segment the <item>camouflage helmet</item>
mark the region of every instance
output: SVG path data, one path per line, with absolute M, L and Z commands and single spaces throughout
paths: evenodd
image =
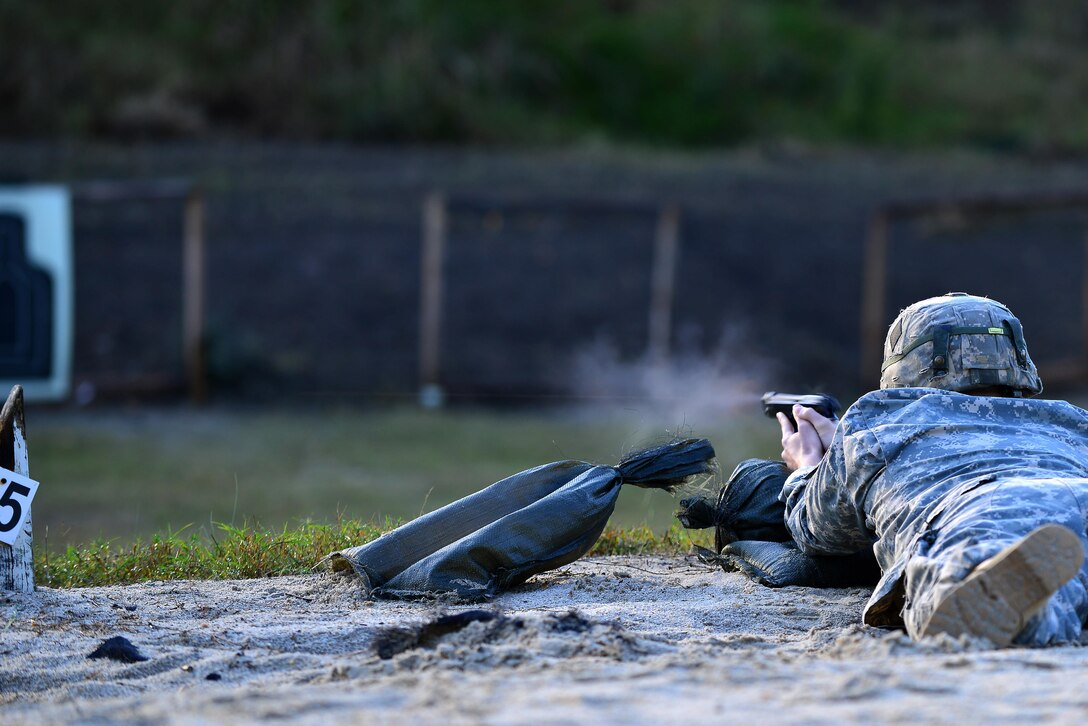
M 1042 384 L 1034 364 L 1028 354 L 1021 324 L 1008 308 L 996 301 L 963 293 L 951 293 L 918 302 L 902 310 L 889 329 L 885 343 L 880 388 L 927 387 L 963 392 L 997 386 L 1007 388 L 1014 396 L 1035 395 L 1042 391 Z

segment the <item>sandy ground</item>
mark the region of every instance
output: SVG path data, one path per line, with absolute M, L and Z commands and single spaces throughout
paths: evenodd
M 1088 715 L 1088 647 L 990 650 L 977 643 L 940 640 L 913 645 L 902 635 L 858 625 L 865 590 L 766 589 L 684 557 L 613 557 L 586 560 L 536 579 L 482 607 L 500 615 L 416 642 L 418 623 L 480 606 L 367 601 L 351 576 L 329 574 L 229 582 L 154 582 L 136 586 L 59 590 L 0 596 L 0 723 L 232 723 L 287 719 L 293 722 L 474 723 L 698 722 L 704 719 L 796 723 L 914 720 L 948 723 L 1043 720 L 1081 724 Z M 104 638 L 125 635 L 149 660 L 130 664 L 86 657 Z

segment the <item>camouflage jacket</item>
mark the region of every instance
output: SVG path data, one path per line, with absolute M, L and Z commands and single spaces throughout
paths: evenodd
M 799 547 L 808 554 L 825 555 L 853 554 L 871 546 L 884 575 L 865 610 L 865 622 L 874 625 L 895 625 L 899 614 L 895 603 L 902 573 L 921 536 L 950 499 L 978 486 L 1008 478 L 1088 478 L 1088 411 L 1061 401 L 973 396 L 929 388 L 902 388 L 874 391 L 860 398 L 842 417 L 828 451 L 818 466 L 800 468 L 786 480 L 781 497 L 786 506 L 786 523 Z

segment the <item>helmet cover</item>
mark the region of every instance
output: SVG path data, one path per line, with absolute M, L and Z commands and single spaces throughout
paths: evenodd
M 996 301 L 963 293 L 951 293 L 917 302 L 901 311 L 889 329 L 885 343 L 880 388 L 927 387 L 962 392 L 994 387 L 1005 387 L 1015 395 L 1036 395 L 1042 391 L 1042 384 L 1035 366 L 1028 353 L 1020 322 L 1007 307 Z

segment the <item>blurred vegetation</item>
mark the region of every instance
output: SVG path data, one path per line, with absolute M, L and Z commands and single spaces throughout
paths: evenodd
M 511 3 L 494 0 L 182 0 L 166 3 L 137 0 L 0 0 L 0 105 L 0 134 L 10 137 L 124 138 L 255 136 L 297 139 L 340 139 L 365 142 L 564 143 L 602 140 L 655 145 L 719 145 L 770 139 L 794 139 L 816 143 L 857 142 L 893 146 L 960 144 L 1050 152 L 1088 149 L 1088 6 L 1078 0 L 721 0 L 537 0 Z

